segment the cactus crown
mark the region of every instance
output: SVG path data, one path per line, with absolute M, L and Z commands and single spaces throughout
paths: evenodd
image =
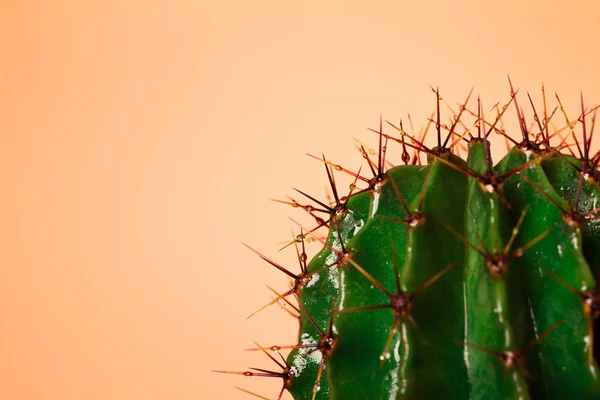
M 557 95 L 557 107 L 549 110 L 543 89 L 543 108 L 537 109 L 528 94 L 534 120 L 529 124 L 517 102 L 517 93 L 510 84 L 510 99 L 504 106 L 496 106 L 494 119 L 486 121 L 479 98 L 475 112 L 467 106 L 472 93 L 456 112 L 446 104 L 452 119 L 446 126 L 440 122 L 441 95 L 434 89 L 437 99 L 436 115 L 421 135 L 406 132 L 402 124 L 389 124 L 394 134 L 383 133 L 381 118 L 375 160 L 364 145 L 358 145 L 371 176 L 348 170 L 321 157 L 333 198 L 324 201 L 297 189 L 307 203 L 291 198 L 281 202 L 305 210 L 317 224 L 311 227 L 298 226 L 299 235 L 285 247 L 295 248 L 300 272 L 281 265 L 248 246 L 257 255 L 292 279 L 292 285 L 282 293 L 273 290 L 276 297 L 265 306 L 286 302 L 288 312 L 299 320 L 300 329 L 297 344 L 256 348 L 277 365 L 275 370 L 255 368 L 245 372 L 217 371 L 251 376 L 274 377 L 282 380 L 278 400 L 287 389 L 295 399 L 409 399 L 446 398 L 459 399 L 600 398 L 600 380 L 595 359 L 595 322 L 600 312 L 600 298 L 595 277 L 600 271 L 600 168 L 600 153 L 590 153 L 597 108 L 586 108 L 582 99 L 579 117 L 570 120 Z M 492 162 L 489 138 L 492 133 L 503 136 L 509 152 L 496 164 Z M 521 132 L 519 139 L 506 133 L 501 117 L 513 103 Z M 394 167 L 386 157 L 389 142 L 400 146 L 402 164 Z M 347 194 L 342 194 L 336 184 L 335 173 L 349 174 L 353 181 Z M 308 262 L 306 240 L 320 242 L 321 250 Z M 437 134 L 435 147 L 428 148 L 423 141 L 431 125 Z M 427 163 L 421 164 L 421 155 L 426 154 Z M 279 353 L 290 349 L 287 358 Z M 556 120 L 565 118 L 563 128 Z

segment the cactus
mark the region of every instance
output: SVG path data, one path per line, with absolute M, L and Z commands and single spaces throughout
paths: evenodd
M 359 147 L 373 175 L 372 179 L 322 159 L 334 199 L 330 203 L 298 191 L 314 204 L 307 205 L 292 199 L 284 202 L 304 209 L 317 221 L 317 227 L 297 226 L 300 233 L 290 245 L 296 249 L 300 273 L 295 273 L 253 249 L 263 259 L 292 278 L 292 286 L 269 303 L 288 302 L 301 323 L 297 345 L 257 347 L 277 365 L 276 370 L 257 368 L 244 372 L 217 371 L 280 378 L 283 382 L 278 398 L 287 390 L 297 399 L 487 399 L 600 399 L 600 379 L 594 355 L 594 322 L 600 313 L 600 301 L 595 278 L 600 271 L 600 184 L 599 153 L 590 154 L 596 108 L 586 110 L 582 99 L 580 117 L 571 121 L 559 100 L 557 109 L 547 110 L 545 92 L 543 110 L 537 110 L 529 97 L 535 121 L 528 125 L 511 83 L 509 102 L 497 108 L 493 122 L 485 119 L 479 99 L 476 112 L 468 108 L 469 95 L 448 126 L 440 123 L 440 97 L 437 91 L 437 119 L 431 118 L 437 132 L 437 146 L 428 149 L 421 139 L 390 122 L 395 134 L 384 134 L 380 120 L 377 160 L 372 160 L 364 146 Z M 493 165 L 489 139 L 492 133 L 501 135 L 513 146 L 499 162 Z M 514 105 L 521 130 L 520 140 L 505 134 L 502 115 Z M 401 146 L 403 165 L 388 167 L 385 150 L 391 141 Z M 335 183 L 334 171 L 350 173 L 354 180 L 347 195 L 341 196 Z M 321 242 L 322 249 L 308 263 L 305 239 Z M 465 162 L 457 153 L 464 145 L 469 152 Z M 476 120 L 469 128 L 464 121 L 469 114 Z M 565 128 L 557 128 L 558 117 L 566 119 Z M 318 228 L 328 230 L 325 238 L 318 235 Z M 420 155 L 427 155 L 427 163 L 421 166 Z M 286 359 L 280 351 L 290 349 Z

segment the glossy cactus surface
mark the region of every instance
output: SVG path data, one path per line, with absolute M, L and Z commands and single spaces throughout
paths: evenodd
M 259 348 L 281 366 L 278 371 L 255 369 L 244 374 L 283 378 L 280 398 L 286 389 L 298 400 L 323 399 L 600 399 L 600 376 L 594 356 L 594 321 L 600 313 L 600 302 L 595 278 L 600 270 L 600 195 L 598 155 L 590 152 L 596 110 L 582 107 L 578 117 L 562 129 L 552 123 L 553 111 L 533 109 L 535 123 L 528 126 L 511 87 L 510 101 L 488 122 L 482 116 L 479 102 L 475 113 L 462 104 L 449 127 L 440 123 L 438 94 L 437 145 L 431 149 L 396 125 L 393 136 L 379 131 L 379 152 L 373 161 L 361 146 L 373 175 L 372 179 L 347 171 L 356 179 L 349 194 L 339 195 L 333 175 L 344 169 L 322 158 L 334 196 L 332 203 L 308 196 L 315 204 L 308 206 L 291 199 L 290 204 L 304 208 L 327 233 L 323 239 L 313 227 L 297 227 L 301 232 L 294 244 L 302 271 L 294 274 L 261 254 L 261 257 L 293 277 L 293 286 L 270 303 L 296 300 L 300 329 L 297 344 Z M 515 104 L 521 130 L 519 140 L 511 136 L 511 149 L 494 165 L 488 138 L 493 134 L 508 136 L 501 127 L 502 117 L 510 102 Z M 384 156 L 391 141 L 402 147 L 404 164 L 388 168 Z M 305 237 L 321 242 L 322 248 L 309 262 L 306 257 Z M 468 111 L 476 120 L 470 129 L 460 119 Z M 466 160 L 456 154 L 461 145 L 467 148 Z M 427 163 L 420 164 L 418 153 L 427 155 Z M 291 348 L 286 360 L 278 353 Z M 411 161 L 406 148 L 416 152 Z

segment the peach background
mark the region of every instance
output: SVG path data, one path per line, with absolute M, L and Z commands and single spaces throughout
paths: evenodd
M 508 99 L 507 72 L 522 90 L 521 105 L 526 106 L 526 89 L 539 99 L 540 83 L 560 93 L 575 117 L 580 89 L 590 105 L 599 103 L 598 50 L 600 6 L 591 1 L 378 1 L 368 6 L 362 1 L 79 1 L 4 1 L 0 7 L 0 188 L 0 398 L 5 399 L 252 399 L 232 388 L 235 384 L 274 398 L 281 382 L 212 374 L 209 369 L 243 369 L 249 366 L 272 367 L 266 357 L 241 351 L 256 340 L 265 345 L 293 342 L 296 323 L 276 306 L 247 321 L 248 314 L 271 297 L 264 283 L 285 289 L 286 279 L 242 246 L 242 240 L 295 269 L 293 252 L 277 253 L 278 242 L 288 239 L 292 224 L 285 216 L 303 217 L 300 212 L 267 201 L 293 192 L 292 185 L 320 195 L 326 183 L 322 166 L 304 155 L 323 151 L 331 159 L 355 169 L 362 163 L 350 137 L 374 144 L 374 136 L 364 128 L 377 126 L 379 114 L 396 121 L 410 110 L 418 128 L 435 105 L 429 85 L 438 85 L 451 105 L 463 100 L 473 84 L 488 106 Z

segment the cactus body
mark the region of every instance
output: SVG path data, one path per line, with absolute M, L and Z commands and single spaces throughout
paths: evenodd
M 394 139 L 380 133 L 380 155 L 367 188 L 335 201 L 327 220 L 319 223 L 329 229 L 321 250 L 307 265 L 305 273 L 291 291 L 298 294 L 300 329 L 297 345 L 291 347 L 283 374 L 283 385 L 297 400 L 312 399 L 364 400 L 369 399 L 600 399 L 600 376 L 594 356 L 594 321 L 600 312 L 595 276 L 600 272 L 600 188 L 596 163 L 589 155 L 590 142 L 585 131 L 585 114 L 582 110 L 583 142 L 578 155 L 562 153 L 549 145 L 548 116 L 539 126 L 540 132 L 527 132 L 522 114 L 518 113 L 523 131 L 523 141 L 514 145 L 496 165 L 492 164 L 487 137 L 494 128 L 493 124 L 486 134 L 470 135 L 466 162 L 438 140 L 438 147 L 430 150 L 419 144 L 417 148 L 428 155 L 427 165 L 399 165 L 384 171 L 381 155 L 381 140 Z M 419 143 L 402 131 L 400 143 Z M 325 163 L 330 182 L 334 168 Z

